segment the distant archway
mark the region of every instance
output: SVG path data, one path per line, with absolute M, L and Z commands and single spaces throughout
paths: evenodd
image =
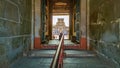
M 52 39 L 58 39 L 59 38 L 59 34 L 62 32 L 64 34 L 64 38 L 67 39 L 69 39 L 69 15 L 53 15 L 52 18 Z

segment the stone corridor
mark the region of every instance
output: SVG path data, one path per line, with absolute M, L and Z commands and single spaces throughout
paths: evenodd
M 63 68 L 120 68 L 120 0 L 0 0 L 0 68 L 50 68 L 51 62 L 52 64 L 53 57 L 56 51 L 57 47 L 56 45 L 58 45 L 60 41 L 52 39 L 53 16 L 61 16 L 68 15 L 69 17 L 69 28 L 69 38 L 64 41 L 65 46 L 70 48 L 64 50 L 66 55 L 63 60 Z M 46 47 L 46 49 L 43 48 Z

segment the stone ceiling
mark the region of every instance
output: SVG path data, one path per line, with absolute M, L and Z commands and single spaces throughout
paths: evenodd
M 55 13 L 69 13 L 70 12 L 70 8 L 71 8 L 74 0 L 49 0 L 50 5 L 51 3 L 52 8 L 52 12 Z

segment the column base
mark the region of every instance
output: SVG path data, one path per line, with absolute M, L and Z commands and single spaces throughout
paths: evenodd
M 37 37 L 35 37 L 34 43 L 34 47 L 35 49 L 39 49 L 42 48 L 41 41 L 41 39 Z
M 85 38 L 81 38 L 80 41 L 80 49 L 87 50 L 87 39 Z

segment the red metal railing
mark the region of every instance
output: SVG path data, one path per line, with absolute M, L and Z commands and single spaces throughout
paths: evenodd
M 56 51 L 51 64 L 50 68 L 63 68 L 63 63 L 64 51 L 64 35 L 63 35 L 60 41 L 59 45 L 57 49 L 57 51 Z

